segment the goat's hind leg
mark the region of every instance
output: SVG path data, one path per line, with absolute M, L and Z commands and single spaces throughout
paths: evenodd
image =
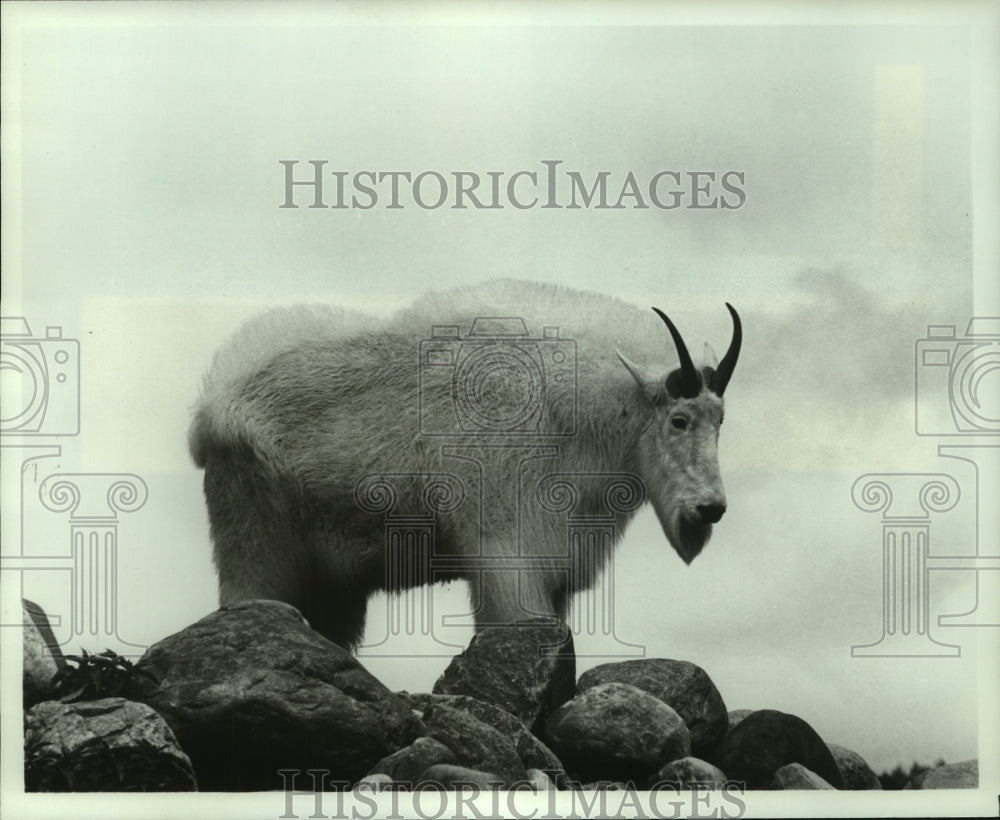
M 219 576 L 220 602 L 223 606 L 247 599 L 276 599 L 295 606 L 316 631 L 348 650 L 354 650 L 363 638 L 368 588 L 362 583 L 352 583 L 348 573 L 336 574 L 318 555 L 336 549 L 327 541 L 332 535 L 318 525 L 320 520 L 294 484 L 271 471 L 248 449 L 231 448 L 211 453 L 206 462 L 204 485 L 210 520 L 216 568 Z
M 353 653 L 360 644 L 364 634 L 367 605 L 367 596 L 358 594 L 358 590 L 352 590 L 340 585 L 333 585 L 323 591 L 322 596 L 311 596 L 301 610 L 312 628 L 334 643 Z
M 248 448 L 226 448 L 210 452 L 205 467 L 204 486 L 219 581 L 219 599 L 222 606 L 249 599 L 269 599 L 280 600 L 301 608 L 305 598 L 304 579 L 308 577 L 308 557 L 301 537 L 302 523 L 294 520 L 292 512 L 298 506 L 291 496 L 291 490 L 280 486 Z

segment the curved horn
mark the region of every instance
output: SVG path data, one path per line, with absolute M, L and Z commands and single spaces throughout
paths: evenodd
M 677 386 L 679 394 L 686 397 L 694 397 L 699 393 L 702 387 L 702 377 L 694 365 L 682 337 L 670 319 L 657 307 L 651 308 L 659 315 L 666 325 L 672 337 L 680 363 L 680 376 Z M 668 384 L 668 390 L 672 386 Z
M 731 377 L 739 355 L 742 341 L 742 333 L 741 322 L 735 309 L 727 302 L 726 306 L 731 314 L 733 322 L 733 336 L 729 347 L 725 355 L 719 364 L 711 380 L 710 387 L 717 395 L 722 396 Z

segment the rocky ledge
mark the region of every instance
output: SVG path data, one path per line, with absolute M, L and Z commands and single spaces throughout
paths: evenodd
M 860 755 L 845 747 L 826 743 L 804 719 L 775 710 L 729 710 L 707 673 L 691 662 L 659 658 L 606 663 L 577 676 L 571 635 L 565 626 L 541 619 L 481 631 L 451 663 L 429 693 L 391 692 L 354 657 L 312 630 L 296 609 L 280 602 L 257 600 L 223 608 L 151 647 L 136 665 L 89 657 L 95 670 L 113 666 L 109 684 L 96 673 L 82 683 L 72 679 L 40 609 L 25 602 L 25 781 L 28 791 L 258 791 L 283 789 L 289 774 L 326 769 L 330 782 L 415 788 L 422 782 L 504 789 L 527 782 L 537 789 L 608 788 L 718 788 L 735 783 L 746 789 L 880 789 L 878 778 Z M 931 770 L 910 783 L 910 788 L 974 788 L 979 780 L 975 760 Z

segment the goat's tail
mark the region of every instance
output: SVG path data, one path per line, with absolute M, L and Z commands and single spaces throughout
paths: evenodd
M 253 438 L 247 435 L 248 421 L 245 406 L 240 413 L 241 405 L 228 396 L 225 390 L 213 394 L 206 390 L 203 394 L 196 409 L 188 434 L 188 446 L 192 459 L 199 468 L 204 468 L 213 451 L 249 446 L 251 450 L 259 450 L 260 441 L 256 442 L 257 446 L 249 443 Z
M 204 468 L 207 462 L 211 441 L 215 438 L 212 431 L 213 426 L 209 411 L 203 404 L 197 410 L 188 433 L 188 446 L 191 456 L 197 467 Z

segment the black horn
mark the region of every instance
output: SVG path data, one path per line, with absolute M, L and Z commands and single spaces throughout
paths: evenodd
M 742 331 L 740 319 L 734 308 L 727 301 L 726 306 L 731 314 L 733 322 L 733 335 L 729 348 L 714 373 L 710 381 L 709 388 L 719 396 L 722 396 L 731 377 L 739 355 L 742 341 Z
M 672 395 L 693 398 L 701 392 L 703 382 L 701 374 L 695 367 L 684 342 L 680 334 L 670 319 L 657 307 L 651 308 L 659 315 L 666 325 L 672 337 L 676 351 L 680 361 L 680 369 L 671 373 L 667 380 L 667 389 Z

